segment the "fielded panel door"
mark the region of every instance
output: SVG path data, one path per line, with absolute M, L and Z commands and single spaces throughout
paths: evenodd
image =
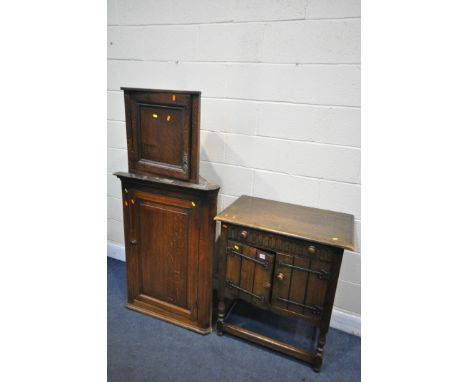
M 132 196 L 132 209 L 131 236 L 134 237 L 133 254 L 136 260 L 128 263 L 130 277 L 137 280 L 129 292 L 129 296 L 146 303 L 192 320 L 196 320 L 197 316 L 196 300 L 197 290 L 196 282 L 198 269 L 198 218 L 191 201 L 156 195 L 135 191 Z

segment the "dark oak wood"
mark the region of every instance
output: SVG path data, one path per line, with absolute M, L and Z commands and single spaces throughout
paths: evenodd
M 214 219 L 221 222 L 221 234 L 218 246 L 219 266 L 219 277 L 217 334 L 222 335 L 224 331 L 308 362 L 315 371 L 319 372 L 323 361 L 323 356 L 344 249 L 353 249 L 353 216 L 335 212 L 299 206 L 246 196 L 242 196 Z M 312 353 L 231 324 L 227 320 L 226 308 L 228 302 L 240 299 L 264 309 L 286 316 L 301 318 L 318 328 L 316 340 L 316 351 Z
M 249 227 L 290 237 L 308 240 L 354 251 L 354 242 L 353 233 L 354 219 L 353 215 L 320 209 L 273 201 L 255 197 L 241 196 L 238 200 L 217 216 L 216 220 L 241 226 Z
M 227 261 L 225 284 L 225 293 L 227 297 L 234 298 L 240 297 L 249 302 L 262 308 L 267 307 L 270 294 L 271 284 L 271 277 L 274 265 L 274 255 L 265 251 L 261 251 L 256 248 L 231 241 L 228 241 L 227 256 L 226 263 Z
M 128 296 L 127 308 L 156 317 L 203 334 L 211 333 L 213 251 L 214 245 L 215 225 L 213 219 L 216 213 L 217 194 L 220 187 L 210 184 L 203 179 L 200 184 L 192 184 L 178 181 L 170 182 L 166 179 L 120 172 L 115 174 L 121 179 L 124 217 Z
M 126 121 L 129 171 L 140 174 L 165 176 L 197 183 L 199 178 L 199 142 L 200 120 L 200 92 L 194 91 L 159 90 L 149 89 L 121 88 L 124 92 Z
M 115 172 L 114 175 L 118 177 L 124 177 L 132 180 L 137 183 L 144 184 L 152 184 L 157 185 L 161 187 L 167 186 L 166 189 L 172 189 L 174 188 L 191 190 L 210 191 L 219 190 L 220 187 L 218 185 L 207 182 L 203 177 L 199 177 L 199 183 L 191 183 L 183 181 L 161 177 L 155 176 L 151 176 L 140 174 L 124 172 Z
M 313 361 L 314 357 L 309 353 L 299 348 L 285 343 L 277 340 L 274 340 L 268 337 L 238 326 L 226 323 L 223 326 L 223 330 L 226 332 L 253 342 L 258 344 L 283 353 L 310 363 Z

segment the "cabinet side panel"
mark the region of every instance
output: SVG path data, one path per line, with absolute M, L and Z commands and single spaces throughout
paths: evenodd
M 223 300 L 226 294 L 225 283 L 226 278 L 227 280 L 226 269 L 226 264 L 227 258 L 226 251 L 228 246 L 227 237 L 228 226 L 224 223 L 220 221 L 221 229 L 220 236 L 218 240 L 217 252 L 218 272 L 218 297 L 219 301 Z
M 192 111 L 191 115 L 192 121 L 191 131 L 190 158 L 190 181 L 198 184 L 199 178 L 199 172 L 200 150 L 199 144 L 200 138 L 200 95 L 192 95 Z M 216 209 L 213 216 L 213 219 L 216 214 Z
M 201 206 L 200 217 L 199 248 L 198 287 L 197 293 L 198 309 L 198 319 L 199 325 L 203 328 L 211 328 L 213 289 L 213 263 L 214 249 L 215 227 L 214 217 L 217 209 L 217 193 L 211 193 L 203 201 Z
M 128 168 L 130 172 L 134 172 L 134 164 L 137 159 L 135 158 L 134 141 L 134 137 L 132 129 L 132 101 L 130 96 L 126 91 L 124 94 L 125 111 L 126 127 L 127 146 L 128 160 Z
M 325 296 L 325 302 L 323 312 L 321 319 L 320 327 L 322 332 L 326 333 L 329 328 L 332 311 L 340 270 L 344 249 L 334 248 L 329 249 L 334 252 L 334 261 L 332 267 L 330 282 Z

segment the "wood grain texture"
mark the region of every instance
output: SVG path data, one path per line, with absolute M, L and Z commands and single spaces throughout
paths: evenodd
M 228 241 L 226 264 L 226 280 L 231 287 L 225 289 L 226 295 L 231 298 L 241 297 L 242 299 L 260 307 L 267 307 L 269 301 L 271 286 L 271 279 L 274 263 L 274 255 L 247 245 L 242 245 L 236 242 Z M 244 291 L 237 289 L 236 287 L 243 289 Z
M 129 171 L 141 174 L 165 176 L 197 183 L 199 178 L 200 96 L 200 92 L 127 88 L 121 88 L 124 93 Z
M 128 297 L 127 307 L 134 310 L 156 317 L 186 328 L 205 334 L 211 332 L 213 254 L 215 227 L 213 219 L 216 213 L 218 187 L 202 188 L 143 179 L 127 173 L 118 173 L 122 186 L 122 197 L 124 212 L 125 242 L 126 250 Z
M 224 211 L 217 215 L 215 219 L 221 222 L 221 235 L 218 245 L 219 267 L 219 312 L 217 324 L 217 334 L 222 335 L 224 331 L 309 362 L 314 371 L 320 371 L 331 315 L 343 253 L 343 246 L 353 247 L 353 216 L 243 196 Z M 310 325 L 318 328 L 316 338 L 310 338 L 316 345 L 315 354 L 230 324 L 226 317 L 226 299 L 240 299 L 281 315 L 305 319 Z M 333 240 L 333 245 L 327 242 L 324 233 L 330 234 L 341 235 L 342 240 Z M 258 262 L 266 258 L 271 265 L 267 270 Z M 318 227 L 319 233 L 313 231 L 314 226 Z M 243 290 L 237 290 L 232 285 L 239 286 Z M 232 254 L 233 247 L 238 254 Z M 300 226 L 301 222 L 306 228 Z
M 302 206 L 242 195 L 239 199 L 217 216 L 216 220 L 241 226 L 254 228 L 295 238 L 315 241 L 320 243 L 354 251 L 354 219 L 353 215 L 320 209 Z
M 148 175 L 125 172 L 116 172 L 112 174 L 120 178 L 130 179 L 136 182 L 141 182 L 144 184 L 152 184 L 157 185 L 160 187 L 167 185 L 171 188 L 178 187 L 182 189 L 198 190 L 203 191 L 212 191 L 219 190 L 220 186 L 215 184 L 210 183 L 203 178 L 199 177 L 199 183 L 192 183 L 164 177 L 160 177 L 155 175 Z

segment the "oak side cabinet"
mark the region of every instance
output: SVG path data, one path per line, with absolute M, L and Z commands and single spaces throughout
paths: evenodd
M 217 198 L 219 186 L 211 184 L 202 179 L 197 183 L 191 183 L 165 178 L 122 172 L 114 173 L 121 180 L 124 221 L 128 298 L 127 308 L 161 319 L 202 334 L 211 333 L 213 252 L 215 229 L 213 219 L 216 214 Z
M 351 215 L 246 196 L 242 196 L 214 219 L 221 222 L 221 233 L 219 245 L 219 277 L 217 334 L 222 335 L 224 331 L 308 362 L 317 373 L 321 369 L 326 336 L 329 326 L 342 258 L 344 249 L 354 250 L 353 233 L 354 217 Z M 305 350 L 252 331 L 244 327 L 230 323 L 228 318 L 233 302 L 239 299 L 262 309 L 284 316 L 303 319 L 318 329 L 317 338 L 311 338 L 316 344 L 314 354 Z

